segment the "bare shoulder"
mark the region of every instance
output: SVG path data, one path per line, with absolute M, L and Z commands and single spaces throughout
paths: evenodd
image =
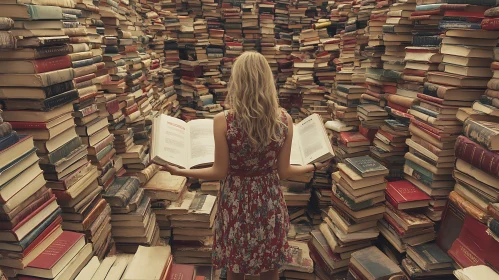
M 225 130 L 226 128 L 226 119 L 224 113 L 225 112 L 221 112 L 217 114 L 216 114 L 213 120 L 214 122 L 214 128 L 216 129 Z

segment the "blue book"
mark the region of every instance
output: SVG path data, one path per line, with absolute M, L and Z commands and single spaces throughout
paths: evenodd
M 425 11 L 439 9 L 441 7 L 442 3 L 437 3 L 439 4 L 433 4 L 421 5 L 417 5 L 416 7 L 416 11 Z

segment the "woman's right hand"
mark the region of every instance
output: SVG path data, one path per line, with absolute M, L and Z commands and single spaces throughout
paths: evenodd
M 330 165 L 331 160 L 324 162 L 319 162 L 315 163 L 315 165 L 317 169 L 317 170 L 321 170 L 321 169 L 326 167 Z

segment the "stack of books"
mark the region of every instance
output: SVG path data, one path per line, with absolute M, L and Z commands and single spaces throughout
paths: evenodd
M 344 132 L 340 132 L 338 142 L 337 149 L 335 149 L 335 154 L 337 157 L 336 161 L 344 163 L 346 158 L 368 155 L 370 149 L 371 141 L 359 132 L 354 132 L 346 131 Z
M 407 275 L 412 278 L 423 279 L 453 279 L 453 275 L 454 268 L 452 259 L 434 243 L 424 244 L 407 248 L 407 257 L 402 260 L 402 266 Z
M 271 66 L 273 66 L 273 73 L 277 74 L 278 70 L 277 63 L 275 56 L 277 52 L 275 48 L 276 46 L 275 30 L 276 26 L 275 21 L 275 8 L 276 2 L 268 1 L 264 3 L 258 3 L 259 21 L 260 25 L 261 41 L 261 45 L 260 52 L 264 55 Z
M 156 217 L 151 208 L 151 199 L 146 195 L 144 195 L 144 190 L 139 188 L 139 180 L 134 177 L 118 177 L 108 189 L 102 195 L 108 202 L 111 207 L 111 214 L 112 236 L 116 243 L 117 250 L 121 252 L 135 252 L 139 246 L 153 246 L 159 243 L 159 230 L 156 221 Z
M 1 176 L 0 183 L 2 188 L 0 214 L 2 237 L 0 243 L 0 253 L 2 257 L 0 265 L 7 277 L 15 277 L 18 272 L 23 269 L 51 244 L 55 238 L 61 234 L 61 211 L 50 189 L 47 189 L 45 180 L 42 171 L 38 165 L 39 158 L 36 154 L 32 136 L 20 135 L 14 130 L 9 122 L 3 121 L 0 114 L 0 155 L 5 159 L 0 165 Z
M 306 214 L 307 207 L 311 197 L 311 191 L 307 182 L 301 182 L 286 180 L 281 180 L 280 183 L 281 189 L 283 193 L 284 199 L 288 208 L 288 213 L 291 224 L 289 233 L 287 238 L 299 240 L 307 240 L 311 237 L 309 234 L 311 230 L 312 222 Z
M 67 231 L 61 232 L 57 236 L 52 239 L 44 250 L 39 251 L 39 255 L 30 262 L 24 269 L 19 271 L 18 279 L 75 279 L 83 270 L 91 262 L 90 266 L 99 261 L 95 256 L 92 260 L 92 244 L 86 243 L 84 234 Z
M 142 186 L 146 195 L 151 198 L 151 204 L 152 210 L 156 215 L 156 220 L 157 220 L 160 232 L 160 237 L 164 239 L 167 244 L 171 236 L 171 223 L 168 217 L 161 213 L 166 211 L 168 207 L 171 203 L 179 200 L 184 195 L 187 190 L 187 178 L 179 176 L 175 176 L 165 171 L 157 171 L 151 178 L 151 179 Z M 155 170 L 150 168 L 155 165 L 154 164 L 144 170 Z
M 312 239 L 308 240 L 308 245 L 310 252 L 310 256 L 314 263 L 314 271 L 317 276 L 326 279 L 330 279 L 336 276 L 341 275 L 341 273 L 347 271 L 350 258 L 351 252 L 339 252 L 337 253 L 333 252 L 331 247 L 329 246 L 325 236 L 322 234 L 320 230 L 313 230 L 311 233 Z
M 353 253 L 349 265 L 348 277 L 354 277 L 354 279 L 360 279 L 364 278 L 369 279 L 398 279 L 395 277 L 400 277 L 401 280 L 405 277 L 401 269 L 391 260 L 376 247 L 370 247 Z
M 183 263 L 203 265 L 207 265 L 211 264 L 211 258 L 213 239 L 213 233 L 212 229 L 216 212 L 216 205 L 217 196 L 199 194 L 194 191 L 187 192 L 175 202 L 168 206 L 165 212 L 169 219 L 173 230 L 173 253 L 175 263 Z
M 327 215 L 324 219 L 324 223 L 319 226 L 322 233 L 326 238 L 333 252 L 340 253 L 356 250 L 369 246 L 372 240 L 376 239 L 379 235 L 379 231 L 376 226 L 377 221 L 382 218 L 385 211 L 385 205 L 381 202 L 385 201 L 384 191 L 386 187 L 386 183 L 383 177 L 388 174 L 388 170 L 369 156 L 363 156 L 345 159 L 346 164 L 341 163 L 337 164 L 340 171 L 337 171 L 332 174 L 333 180 L 332 208 L 329 208 Z
M 400 180 L 387 183 L 386 195 L 387 203 L 386 213 L 384 215 L 384 219 L 379 221 L 378 226 L 384 238 L 390 245 L 386 244 L 388 248 L 395 248 L 393 255 L 402 255 L 406 250 L 407 246 L 417 246 L 431 241 L 435 239 L 436 235 L 433 222 L 424 215 L 424 208 L 428 206 L 431 198 L 408 181 L 404 180 Z

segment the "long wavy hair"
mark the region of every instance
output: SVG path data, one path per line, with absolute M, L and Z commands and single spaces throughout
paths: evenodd
M 283 123 L 281 117 L 281 110 L 278 103 L 277 94 L 271 69 L 266 59 L 262 54 L 255 52 L 244 52 L 234 62 L 228 88 L 228 93 L 227 100 L 235 116 L 252 146 L 265 145 L 278 140 L 278 132 L 280 127 Z

